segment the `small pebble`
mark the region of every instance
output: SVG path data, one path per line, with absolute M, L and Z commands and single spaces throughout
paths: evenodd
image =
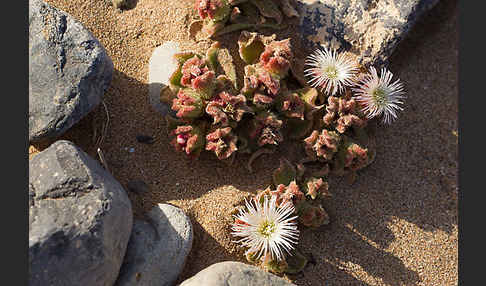
M 138 135 L 136 138 L 139 143 L 149 144 L 153 144 L 154 142 L 154 138 L 150 136 L 146 135 Z

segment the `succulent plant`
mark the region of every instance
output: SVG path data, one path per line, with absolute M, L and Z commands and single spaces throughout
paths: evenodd
M 219 124 L 222 126 L 228 126 L 230 123 L 230 121 L 239 122 L 242 118 L 245 113 L 252 113 L 253 111 L 247 106 L 246 101 L 246 97 L 240 94 L 236 96 L 232 95 L 225 91 L 222 91 L 214 97 L 208 103 L 205 112 L 213 118 L 213 124 Z
M 261 64 L 265 70 L 269 72 L 271 75 L 280 79 L 285 77 L 288 73 L 290 66 L 290 61 L 293 57 L 291 50 L 290 43 L 290 39 L 285 39 L 280 41 L 273 41 L 266 45 L 264 50 L 260 56 L 260 60 Z
M 358 170 L 362 168 L 368 164 L 369 157 L 368 156 L 368 150 L 355 143 L 351 143 L 346 149 L 345 157 L 344 162 L 344 167 L 354 171 Z
M 206 61 L 202 59 L 197 56 L 195 56 L 185 61 L 181 68 L 182 76 L 180 82 L 182 86 L 189 87 L 199 93 L 200 97 L 206 99 L 210 99 L 216 86 L 215 79 L 216 76 L 214 71 L 209 69 Z
M 189 119 L 196 118 L 202 115 L 204 111 L 203 108 L 203 103 L 201 97 L 197 93 L 190 89 L 179 89 L 178 94 L 177 92 L 177 97 L 173 99 L 172 106 L 173 111 L 177 111 L 176 116 L 180 118 Z
M 299 211 L 299 222 L 303 224 L 304 226 L 312 228 L 316 228 L 322 225 L 329 224 L 330 220 L 329 216 L 322 206 L 323 205 L 313 205 L 306 202 L 302 204 L 301 203 L 301 207 Z
M 311 199 L 314 200 L 317 198 L 320 198 L 325 195 L 328 195 L 328 183 L 321 178 L 309 177 L 311 178 L 306 179 L 306 180 L 303 185 L 303 190 L 306 196 L 310 196 Z
M 195 7 L 201 20 L 203 24 L 201 28 L 202 32 L 208 37 L 213 37 L 232 32 L 245 29 L 271 28 L 276 29 L 281 29 L 286 26 L 283 22 L 284 17 L 292 18 L 299 15 L 297 11 L 288 0 L 275 1 L 271 0 L 195 0 Z M 196 21 L 189 25 L 192 27 Z
M 358 108 L 358 104 L 355 99 L 350 96 L 348 91 L 347 96 L 343 97 L 328 96 L 328 104 L 326 105 L 326 109 L 327 113 L 323 116 L 323 121 L 326 127 L 329 128 L 333 127 L 340 133 L 345 133 L 349 128 L 353 126 L 359 128 L 366 126 L 367 121 L 366 117 L 362 114 Z
M 195 6 L 201 19 L 205 19 L 208 18 L 214 21 L 222 21 L 226 19 L 229 15 L 231 11 L 231 7 L 228 0 L 196 0 Z
M 320 132 L 316 130 L 313 131 L 310 136 L 304 139 L 305 149 L 307 155 L 311 158 L 318 160 L 327 161 L 332 161 L 334 154 L 338 151 L 339 145 L 341 141 L 341 137 L 338 133 L 334 131 L 330 131 L 326 129 L 322 129 Z
M 268 256 L 262 259 L 262 266 L 269 271 L 277 274 L 281 274 L 285 273 L 288 267 L 288 263 L 287 263 L 286 259 L 279 260 L 275 259 L 271 259 L 270 256 Z
M 277 145 L 284 140 L 280 130 L 282 126 L 282 121 L 273 113 L 264 111 L 259 113 L 252 119 L 251 124 L 251 129 L 249 135 L 250 140 L 254 141 L 260 147 L 268 144 L 273 145 Z
M 266 221 L 269 215 L 266 211 L 283 212 L 290 217 L 285 222 L 291 225 L 293 235 L 297 235 L 296 222 L 308 228 L 316 228 L 331 221 L 321 202 L 330 194 L 328 180 L 331 175 L 356 177 L 356 172 L 370 164 L 375 156 L 375 146 L 369 132 L 369 122 L 361 104 L 356 99 L 350 89 L 355 68 L 347 57 L 343 63 L 335 62 L 334 66 L 349 64 L 349 80 L 316 84 L 312 87 L 302 84 L 292 68 L 296 63 L 289 39 L 277 41 L 275 35 L 265 36 L 255 32 L 242 31 L 238 41 L 239 55 L 245 64 L 243 78 L 238 79 L 231 54 L 218 43 L 213 44 L 203 56 L 190 52 L 177 54 L 178 67 L 171 76 L 169 89 L 164 89 L 164 98 L 176 113 L 175 117 L 167 116 L 167 126 L 176 150 L 181 151 L 192 157 L 197 157 L 203 150 L 214 153 L 219 160 L 233 159 L 237 153 L 250 153 L 247 168 L 252 172 L 251 163 L 260 155 L 275 152 L 286 139 L 301 143 L 303 147 L 293 157 L 299 156 L 296 163 L 284 158 L 280 159 L 280 165 L 272 174 L 273 183 L 263 190 L 259 190 L 246 206 L 247 212 L 240 208 L 240 216 L 235 218 L 234 233 L 250 248 L 245 254 L 247 260 L 277 274 L 287 273 L 292 274 L 301 271 L 308 261 L 295 247 L 285 252 L 276 247 L 273 254 L 259 248 L 256 240 L 251 240 L 251 232 L 269 244 L 268 231 L 275 231 Z M 197 6 L 205 28 L 214 29 L 213 35 L 259 24 L 248 19 L 251 13 L 262 16 L 272 23 L 283 22 L 284 17 L 295 16 L 297 12 L 287 0 L 228 0 L 222 1 L 199 0 Z M 314 60 L 314 73 L 327 58 L 322 55 Z M 258 219 L 259 229 L 249 229 L 249 217 Z M 341 59 L 334 52 L 331 56 L 337 61 Z
M 169 79 L 169 85 L 170 89 L 173 93 L 177 93 L 180 88 L 184 87 L 181 83 L 181 79 L 183 75 L 182 72 L 182 67 L 187 60 L 195 56 L 195 54 L 191 52 L 185 52 L 181 53 L 178 53 L 174 55 L 174 59 L 177 61 L 178 65 L 177 69 L 173 72 Z
M 255 32 L 241 31 L 238 41 L 239 50 L 239 54 L 242 60 L 247 64 L 255 64 L 259 60 L 261 55 L 265 49 L 265 47 L 275 40 L 276 36 L 275 34 L 268 36 L 264 36 L 261 34 Z
M 178 151 L 184 152 L 191 157 L 198 157 L 203 148 L 205 140 L 203 134 L 202 130 L 198 126 L 188 125 L 180 125 L 175 128 L 170 134 L 174 137 L 171 143 L 175 148 Z
M 277 205 L 284 203 L 289 203 L 293 205 L 298 211 L 300 205 L 305 199 L 305 195 L 300 189 L 299 185 L 298 185 L 295 180 L 286 185 L 280 184 L 276 186 L 276 190 L 271 192 L 271 193 L 277 197 Z
M 231 127 L 225 127 L 223 128 L 218 128 L 210 133 L 206 135 L 206 150 L 214 152 L 215 154 L 220 160 L 229 158 L 237 149 L 237 137 L 231 131 Z
M 273 172 L 273 182 L 276 186 L 281 184 L 284 185 L 288 185 L 298 177 L 297 174 L 297 168 L 292 164 L 285 158 L 280 158 L 280 164 L 278 168 Z
M 280 91 L 280 80 L 276 77 L 271 75 L 271 73 L 267 71 L 257 64 L 249 66 L 245 66 L 244 86 L 241 92 L 246 96 L 253 99 L 253 104 L 257 105 L 262 109 L 266 109 L 270 107 L 274 99 Z
M 272 37 L 259 37 L 254 33 L 241 33 L 239 41 L 239 47 L 240 55 L 247 63 L 254 62 L 254 64 L 245 66 L 245 75 L 243 80 L 244 84 L 242 92 L 247 97 L 252 99 L 252 103 L 261 110 L 270 108 L 274 104 L 274 100 L 281 91 L 282 86 L 281 81 L 287 76 L 290 66 L 290 61 L 293 56 L 290 47 L 290 40 L 275 41 Z
M 284 116 L 288 118 L 294 118 L 304 120 L 305 112 L 305 101 L 301 98 L 300 94 L 296 92 L 292 92 L 288 91 L 277 98 L 276 109 Z

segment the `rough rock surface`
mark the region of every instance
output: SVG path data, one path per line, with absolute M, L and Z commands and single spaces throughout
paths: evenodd
M 149 101 L 154 110 L 164 115 L 173 112 L 168 105 L 161 102 L 160 97 L 161 89 L 169 85 L 169 79 L 171 75 L 176 69 L 178 66 L 177 61 L 173 58 L 174 54 L 181 52 L 179 45 L 175 42 L 168 41 L 164 43 L 156 48 L 153 52 L 149 61 L 149 73 L 148 77 L 149 89 Z
M 180 286 L 198 286 L 202 285 L 221 286 L 290 286 L 295 285 L 273 274 L 269 273 L 254 266 L 249 265 L 239 262 L 227 261 L 213 264 L 199 272 L 194 276 L 184 281 Z
M 84 285 L 96 285 L 111 286 L 117 278 L 125 253 L 132 227 L 132 210 L 130 201 L 122 186 L 97 162 L 69 141 L 62 140 L 56 142 L 29 161 L 29 285 Z
M 181 209 L 171 205 L 165 204 L 158 204 L 148 213 L 147 217 L 148 221 L 140 220 L 135 220 L 130 240 L 127 249 L 126 255 L 116 285 L 121 286 L 135 285 L 142 286 L 150 286 L 154 285 L 163 286 L 173 285 L 177 279 L 185 264 L 186 258 L 192 248 L 193 232 L 192 225 L 189 219 Z
M 29 141 L 34 142 L 59 136 L 76 123 L 99 104 L 104 93 L 111 83 L 113 68 L 112 61 L 99 41 L 78 21 L 68 14 L 53 7 L 41 0 L 29 0 Z
M 360 62 L 365 65 L 372 64 L 380 65 L 385 64 L 397 45 L 406 35 L 422 14 L 437 4 L 440 0 L 299 0 L 302 15 L 299 28 L 305 39 L 310 43 L 321 44 L 332 48 L 349 51 L 357 55 Z

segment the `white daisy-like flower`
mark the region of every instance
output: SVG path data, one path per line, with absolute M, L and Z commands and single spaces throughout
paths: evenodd
M 397 118 L 397 110 L 403 110 L 403 108 L 398 105 L 404 103 L 400 100 L 404 97 L 403 85 L 398 78 L 393 84 L 391 81 L 393 74 L 385 68 L 382 68 L 381 72 L 381 76 L 378 76 L 376 69 L 373 67 L 370 68 L 370 73 L 364 75 L 357 83 L 357 87 L 352 89 L 357 93 L 355 99 L 363 106 L 363 110 L 369 119 L 383 114 L 383 123 L 388 124 Z
M 342 53 L 337 54 L 336 49 L 332 51 L 325 47 L 324 50 L 319 49 L 307 57 L 306 64 L 311 67 L 304 70 L 306 76 L 310 77 L 309 84 L 313 87 L 320 87 L 322 92 L 325 90 L 326 94 L 334 95 L 338 92 L 342 92 L 345 86 L 349 86 L 353 85 L 356 76 L 359 70 L 358 66 L 354 60 Z
M 232 235 L 242 238 L 236 242 L 250 248 L 246 252 L 245 254 L 254 253 L 256 258 L 269 255 L 272 259 L 283 260 L 285 250 L 288 254 L 294 248 L 293 244 L 297 244 L 299 232 L 297 228 L 296 216 L 291 216 L 295 210 L 292 204 L 288 203 L 276 207 L 276 197 L 272 196 L 270 200 L 265 195 L 263 206 L 253 200 L 254 204 L 245 200 L 247 211 L 241 210 L 239 214 L 234 216 L 235 222 L 232 228 Z

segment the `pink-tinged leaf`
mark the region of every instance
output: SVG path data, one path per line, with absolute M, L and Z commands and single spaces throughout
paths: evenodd
M 227 0 L 196 0 L 195 6 L 201 19 L 205 19 L 208 18 L 214 21 L 222 21 L 228 17 L 231 11 L 231 7 Z
M 310 177 L 305 181 L 304 186 L 303 188 L 306 195 L 310 196 L 313 200 L 319 197 L 330 194 L 328 192 L 328 183 L 321 178 Z
M 304 139 L 304 146 L 306 152 L 309 157 L 314 158 L 321 159 L 325 161 L 330 161 L 333 159 L 333 155 L 338 151 L 339 144 L 341 143 L 341 136 L 337 132 L 331 131 L 326 130 L 328 129 L 323 129 L 321 132 L 314 130 L 309 137 Z
M 290 39 L 285 39 L 280 41 L 273 41 L 265 46 L 265 50 L 261 53 L 260 58 L 260 62 L 265 70 L 266 70 L 272 74 L 278 75 L 279 78 L 284 78 L 288 73 L 290 66 L 290 61 L 293 56 L 290 45 Z
M 328 96 L 328 102 L 326 106 L 326 113 L 323 118 L 323 123 L 328 127 L 334 127 L 338 132 L 342 134 L 348 131 L 351 127 L 358 128 L 364 128 L 367 124 L 367 119 L 360 111 L 357 107 L 357 102 L 353 99 L 349 93 L 342 97 Z
M 231 127 L 226 127 L 224 128 L 218 128 L 212 132 L 206 135 L 206 150 L 214 152 L 218 159 L 222 160 L 230 157 L 237 149 L 236 142 L 237 144 L 237 138 L 231 131 Z
M 277 35 L 273 34 L 272 36 L 264 36 L 255 32 L 242 31 L 239 37 L 238 43 L 240 56 L 243 61 L 248 64 L 252 64 L 256 63 L 259 59 L 261 53 L 265 50 L 265 46 L 275 39 Z
M 296 209 L 300 208 L 301 204 L 305 202 L 305 195 L 300 189 L 298 185 L 294 179 L 288 185 L 280 184 L 276 186 L 276 190 L 271 192 L 276 197 L 276 201 L 277 205 L 288 203 L 292 204 Z
M 330 222 L 328 214 L 320 204 L 316 206 L 311 204 L 305 203 L 305 206 L 301 207 L 299 211 L 299 220 L 304 226 L 312 228 L 316 228 L 322 225 L 328 224 Z
M 283 115 L 289 118 L 295 118 L 299 119 L 304 120 L 305 110 L 305 102 L 301 98 L 297 92 L 288 92 L 278 97 L 276 107 L 279 112 Z
M 170 134 L 174 137 L 171 142 L 177 151 L 184 152 L 192 158 L 197 157 L 201 151 L 204 146 L 205 140 L 200 128 L 196 126 L 190 125 L 180 125 L 173 129 Z
M 201 98 L 193 90 L 189 89 L 180 89 L 178 93 L 176 98 L 173 99 L 172 104 L 172 110 L 177 111 L 176 116 L 179 118 L 189 119 L 193 119 L 199 117 L 203 114 L 203 104 Z
M 252 111 L 246 104 L 246 98 L 242 95 L 234 96 L 225 91 L 223 91 L 211 99 L 206 108 L 206 113 L 212 117 L 213 117 L 213 124 L 220 124 L 223 126 L 227 126 L 230 122 L 230 120 L 235 122 L 239 122 L 242 118 L 245 113 L 252 113 Z

